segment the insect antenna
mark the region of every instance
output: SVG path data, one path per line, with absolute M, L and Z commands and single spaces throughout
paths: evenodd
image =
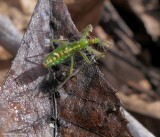
M 102 51 L 106 53 L 110 48 L 112 45 L 113 44 L 103 41 L 101 41 L 98 45 L 101 49 Z

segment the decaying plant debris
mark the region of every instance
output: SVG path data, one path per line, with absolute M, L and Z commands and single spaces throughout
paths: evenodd
M 117 98 L 113 89 L 106 81 L 103 76 L 103 75 L 95 64 L 86 64 L 79 68 L 76 74 L 62 87 L 57 90 L 57 88 L 61 82 L 61 78 L 65 72 L 63 68 L 70 68 L 66 65 L 62 65 L 52 70 L 45 69 L 42 65 L 42 61 L 45 55 L 51 51 L 50 39 L 56 39 L 62 36 L 68 39 L 72 38 L 77 39 L 79 38 L 79 34 L 72 21 L 63 0 L 57 0 L 51 1 L 39 0 L 33 15 L 29 26 L 24 36 L 20 47 L 16 57 L 13 62 L 11 67 L 1 88 L 0 116 L 1 120 L 0 126 L 1 136 L 11 136 L 15 135 L 26 136 L 43 136 L 47 137 L 52 136 L 92 136 L 96 137 L 100 136 L 107 137 L 118 137 L 130 136 L 126 127 L 127 122 L 124 117 L 120 108 L 121 106 L 119 99 Z M 76 63 L 80 66 L 84 63 L 80 61 Z

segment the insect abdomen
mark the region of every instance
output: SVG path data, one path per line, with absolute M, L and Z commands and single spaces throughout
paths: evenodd
M 43 66 L 47 67 L 48 68 L 54 66 L 55 66 L 61 63 L 73 54 L 73 50 L 67 47 L 63 48 L 60 47 L 56 49 L 55 52 L 50 53 L 44 60 L 43 62 Z
M 57 48 L 54 52 L 50 53 L 45 59 L 44 58 L 43 65 L 48 68 L 59 64 L 61 63 L 68 58 L 77 52 L 80 51 L 86 47 L 88 45 L 84 42 L 88 42 L 85 40 L 83 40 L 83 46 L 82 44 L 78 42 L 74 42 L 71 44 L 64 46 L 66 47 L 61 47 Z

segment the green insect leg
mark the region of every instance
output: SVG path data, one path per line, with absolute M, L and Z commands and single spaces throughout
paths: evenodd
M 75 57 L 71 56 L 71 64 L 69 72 L 69 75 L 67 77 L 61 84 L 58 88 L 58 89 L 62 87 L 70 78 L 73 74 L 74 62 L 74 58 Z
M 103 57 L 104 55 L 104 53 L 102 53 L 88 46 L 88 47 L 85 48 L 90 52 L 91 52 L 97 56 L 98 57 Z
M 107 52 L 107 50 L 113 45 L 107 42 L 103 42 L 101 41 L 99 45 L 101 47 L 102 47 L 105 52 Z
M 79 52 L 86 62 L 90 64 L 91 62 L 85 54 L 86 53 L 84 53 L 81 51 L 79 51 Z
M 75 57 L 71 56 L 71 67 L 70 68 L 69 75 L 70 77 L 73 73 L 74 63 L 74 58 Z
M 89 32 L 92 32 L 93 28 L 91 24 L 89 25 L 83 30 L 82 34 L 82 38 L 87 38 L 85 37 L 89 36 Z
M 66 40 L 54 39 L 52 40 L 51 41 L 51 42 L 58 43 L 62 45 L 67 45 L 69 42 Z
M 66 47 L 66 44 L 67 46 L 69 42 L 68 41 L 64 39 L 65 40 L 61 39 L 63 40 L 59 39 L 54 39 L 52 40 L 51 41 L 51 42 L 60 44 L 60 47 Z M 52 49 L 55 50 L 54 46 L 52 44 Z

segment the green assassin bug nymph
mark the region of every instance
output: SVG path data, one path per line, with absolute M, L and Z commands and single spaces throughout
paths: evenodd
M 90 52 L 96 56 L 96 57 L 100 57 L 104 54 L 94 49 L 90 46 L 88 45 L 95 44 L 101 44 L 101 46 L 103 42 L 98 38 L 86 38 L 89 37 L 89 32 L 92 32 L 93 28 L 92 25 L 89 25 L 83 30 L 80 40 L 72 42 L 70 42 L 66 40 L 51 40 L 52 42 L 59 43 L 60 45 L 60 46 L 46 56 L 43 61 L 43 65 L 44 67 L 51 68 L 53 66 L 59 65 L 60 64 L 69 58 L 71 59 L 71 65 L 69 73 L 69 77 L 66 79 L 68 80 L 70 76 L 71 76 L 73 72 L 74 62 L 74 58 L 73 58 L 75 53 L 79 52 L 80 54 L 84 59 L 87 63 L 90 63 L 90 61 L 86 55 L 83 51 L 84 49 Z

